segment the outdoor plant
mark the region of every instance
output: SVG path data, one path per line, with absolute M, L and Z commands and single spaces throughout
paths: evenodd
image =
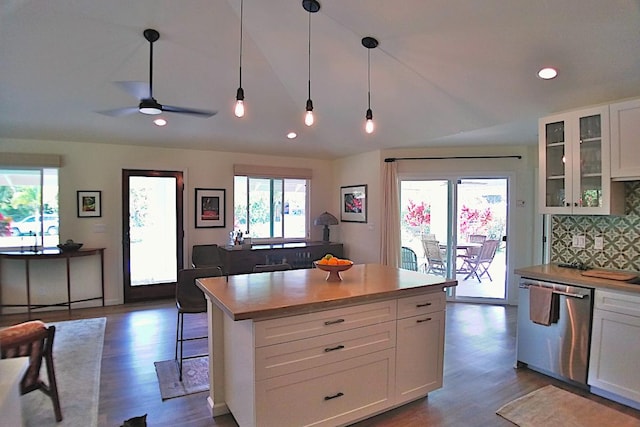
M 490 224 L 493 219 L 493 213 L 490 207 L 487 207 L 482 210 L 470 208 L 464 204 L 460 210 L 459 225 L 460 235 L 466 239 L 471 234 L 482 234 L 487 235 Z
M 427 204 L 423 201 L 418 204 L 409 199 L 407 209 L 404 215 L 404 222 L 409 226 L 418 228 L 419 234 L 427 234 L 430 232 L 431 214 L 431 206 Z

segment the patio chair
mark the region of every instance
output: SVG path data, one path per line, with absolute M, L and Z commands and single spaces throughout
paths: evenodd
M 485 240 L 480 249 L 478 254 L 473 256 L 467 256 L 463 257 L 463 261 L 462 270 L 468 271 L 467 276 L 463 279 L 466 280 L 474 276 L 481 282 L 482 276 L 487 275 L 487 276 L 491 282 L 492 278 L 490 275 L 488 270 L 494 258 L 501 240 Z
M 473 243 L 480 244 L 477 246 L 467 246 L 463 252 L 457 254 L 457 258 L 464 260 L 465 257 L 476 256 L 479 254 L 481 248 L 481 244 L 485 242 L 487 238 L 487 235 L 472 234 L 468 236 L 468 242 Z M 462 266 L 456 271 L 460 272 L 464 272 L 466 266 L 463 261 Z
M 403 246 L 401 249 L 401 268 L 404 269 L 414 271 L 418 271 L 418 267 L 417 256 L 415 252 L 410 248 Z
M 446 276 L 446 256 L 440 248 L 439 242 L 436 240 L 422 240 L 422 242 L 426 260 L 426 273 L 433 273 L 439 275 Z

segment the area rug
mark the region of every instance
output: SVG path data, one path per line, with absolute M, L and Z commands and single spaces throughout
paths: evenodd
M 106 318 L 93 318 L 88 319 L 47 323 L 56 327 L 53 350 L 54 364 L 63 419 L 59 424 L 55 420 L 53 405 L 51 399 L 39 390 L 28 393 L 21 397 L 25 427 L 46 427 L 50 426 L 63 427 L 75 427 L 80 426 L 94 427 L 98 425 L 98 417 L 100 382 L 100 375 Z M 43 363 L 41 377 L 46 381 L 47 376 L 45 364 Z
M 183 380 L 179 382 L 179 374 L 176 361 L 172 359 L 158 362 L 154 362 L 160 388 L 162 400 L 164 400 L 209 390 L 209 370 L 208 355 L 183 361 Z
M 640 427 L 640 420 L 598 403 L 551 385 L 548 385 L 508 403 L 499 409 L 496 413 L 516 425 L 523 427 L 557 426 L 562 427 L 601 427 L 605 426 L 628 427 Z

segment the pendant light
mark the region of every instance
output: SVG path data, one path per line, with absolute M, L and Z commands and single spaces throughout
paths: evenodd
M 235 116 L 239 118 L 243 117 L 245 113 L 244 104 L 244 92 L 242 86 L 242 59 L 243 37 L 243 0 L 241 0 L 240 17 L 240 43 L 239 76 L 239 86 L 237 90 L 235 108 L 234 112 Z
M 367 48 L 368 58 L 368 107 L 366 111 L 366 116 L 365 129 L 366 133 L 371 134 L 374 130 L 374 124 L 372 116 L 371 104 L 370 85 L 370 55 L 371 49 L 378 47 L 378 42 L 375 38 L 371 37 L 364 37 L 361 42 L 364 47 Z
M 317 13 L 320 9 L 320 3 L 316 0 L 302 0 L 302 5 L 304 9 L 308 12 L 309 19 L 308 24 L 308 98 L 306 102 L 306 107 L 305 124 L 308 126 L 312 126 L 314 122 L 313 109 L 313 103 L 311 99 L 311 85 L 310 81 L 311 59 L 311 13 Z

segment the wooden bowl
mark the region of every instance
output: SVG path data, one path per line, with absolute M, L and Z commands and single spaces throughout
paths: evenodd
M 63 252 L 73 252 L 79 250 L 83 245 L 83 243 L 66 243 L 62 244 L 58 244 L 57 247 Z
M 329 273 L 327 276 L 326 281 L 333 282 L 337 282 L 342 280 L 342 279 L 339 273 L 346 270 L 350 269 L 353 265 L 353 263 L 351 260 L 349 264 L 333 265 L 323 264 L 319 264 L 318 261 L 314 261 L 314 265 L 319 269 L 325 271 Z

